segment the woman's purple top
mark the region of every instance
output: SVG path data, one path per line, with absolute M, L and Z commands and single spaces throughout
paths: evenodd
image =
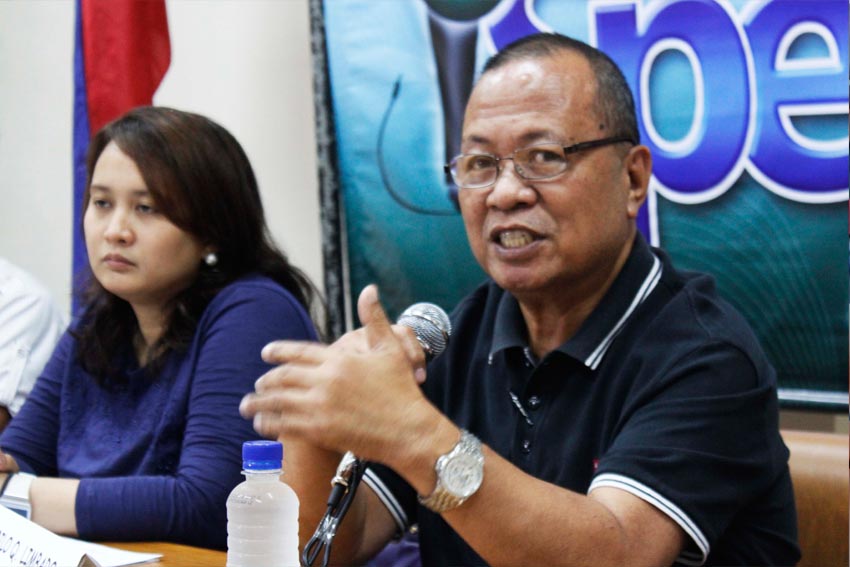
M 77 364 L 77 341 L 66 331 L 25 404 L 0 437 L 0 448 L 14 457 L 23 471 L 45 476 L 81 479 L 76 498 L 76 522 L 80 538 L 92 540 L 165 540 L 221 549 L 226 547 L 226 497 L 241 480 L 241 443 L 260 437 L 237 411 L 242 396 L 253 390 L 255 380 L 271 367 L 260 359 L 261 347 L 276 339 L 317 340 L 316 332 L 307 312 L 289 292 L 265 276 L 248 276 L 225 287 L 209 304 L 202 315 L 189 348 L 183 353 L 172 353 L 154 380 L 129 356 L 125 368 L 129 381 L 118 386 L 102 387 Z

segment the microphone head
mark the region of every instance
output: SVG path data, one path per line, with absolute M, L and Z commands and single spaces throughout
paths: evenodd
M 438 306 L 430 303 L 416 303 L 405 309 L 398 319 L 397 324 L 405 326 L 413 330 L 426 355 L 428 361 L 441 354 L 446 347 L 452 331 L 451 323 L 448 316 L 444 310 Z

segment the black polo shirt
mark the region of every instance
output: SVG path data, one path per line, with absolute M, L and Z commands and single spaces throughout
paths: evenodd
M 528 346 L 526 329 L 516 299 L 490 281 L 459 303 L 452 315 L 454 332 L 447 350 L 430 364 L 424 390 L 428 398 L 457 425 L 471 431 L 496 452 L 527 473 L 583 495 L 600 486 L 612 486 L 630 492 L 657 507 L 679 524 L 691 540 L 677 562 L 688 565 L 794 565 L 798 559 L 795 506 L 787 462 L 789 454 L 779 435 L 775 373 L 745 320 L 715 293 L 713 278 L 702 274 L 677 272 L 661 250 L 651 249 L 639 234 L 629 258 L 607 294 L 574 336 L 541 360 L 535 360 Z M 372 465 L 364 478 L 389 508 L 401 529 L 418 522 L 423 565 L 484 565 L 483 561 L 440 516 L 420 506 L 411 487 L 387 467 Z

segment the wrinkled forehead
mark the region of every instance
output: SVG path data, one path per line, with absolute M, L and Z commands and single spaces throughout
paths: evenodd
M 464 118 L 463 137 L 465 142 L 495 135 L 520 124 L 537 129 L 549 129 L 569 135 L 590 127 L 596 121 L 594 108 L 596 87 L 596 81 L 588 62 L 580 55 L 569 53 L 548 57 L 513 61 L 483 74 L 471 94 Z
M 504 90 L 511 91 L 516 94 L 525 90 L 544 90 L 559 89 L 565 94 L 570 94 L 573 90 L 577 93 L 593 94 L 596 82 L 590 63 L 584 56 L 576 52 L 566 51 L 552 55 L 525 58 L 508 62 L 482 75 L 476 84 L 472 95 L 484 96 Z

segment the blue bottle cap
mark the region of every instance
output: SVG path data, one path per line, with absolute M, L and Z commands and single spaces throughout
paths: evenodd
M 281 443 L 276 441 L 249 441 L 243 443 L 242 454 L 244 470 L 277 470 L 282 468 L 283 448 Z

